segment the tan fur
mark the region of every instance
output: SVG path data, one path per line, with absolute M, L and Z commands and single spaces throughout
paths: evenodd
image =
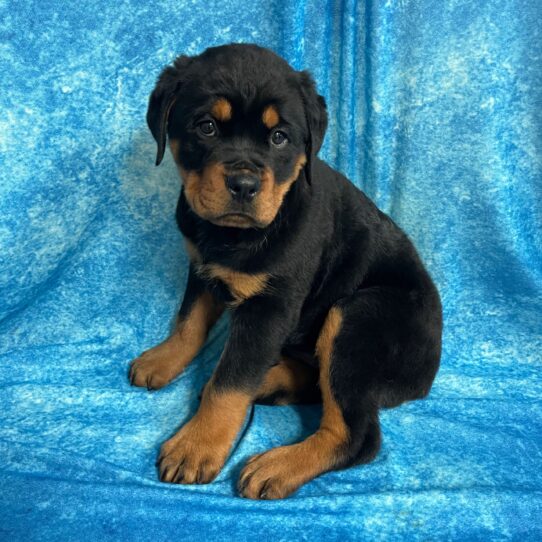
M 133 362 L 130 372 L 130 377 L 133 384 L 137 386 L 145 386 L 149 388 L 156 389 L 163 387 L 180 374 L 185 367 L 193 360 L 205 342 L 209 330 L 219 317 L 223 310 L 222 306 L 218 305 L 209 292 L 204 292 L 194 303 L 190 311 L 186 317 L 176 323 L 174 331 L 169 338 L 155 347 L 145 352 Z
M 273 171 L 266 167 L 262 176 L 260 193 L 258 195 L 256 204 L 257 208 L 256 214 L 262 223 L 269 224 L 273 221 L 282 203 L 284 198 L 293 184 L 297 179 L 301 170 L 306 163 L 306 157 L 304 154 L 299 156 L 296 162 L 292 174 L 284 182 L 278 183 L 276 182 Z
M 348 440 L 348 430 L 343 418 L 342 413 L 333 396 L 330 384 L 330 367 L 333 348 L 333 344 L 340 330 L 343 318 L 340 309 L 336 307 L 332 307 L 328 314 L 317 341 L 316 348 L 316 353 L 320 362 L 320 386 L 322 394 L 323 404 L 323 415 L 319 431 L 323 430 L 335 436 L 337 441 L 343 444 Z
M 225 169 L 222 163 L 213 163 L 206 165 L 202 172 L 185 170 L 178 162 L 177 166 L 184 186 L 186 199 L 191 208 L 201 217 L 218 225 L 243 228 L 252 227 L 256 224 L 260 226 L 266 226 L 273 221 L 285 197 L 292 185 L 297 179 L 301 170 L 306 163 L 306 155 L 298 156 L 291 175 L 281 183 L 276 182 L 273 171 L 269 168 L 265 168 L 261 180 L 261 188 L 254 201 L 252 215 L 255 221 L 239 216 L 221 216 L 228 213 L 231 202 L 231 196 L 226 186 L 225 179 Z M 174 157 L 178 156 L 179 140 L 171 140 L 170 144 Z
M 281 396 L 274 404 L 289 404 L 296 401 L 296 398 L 304 393 L 308 387 L 315 385 L 314 378 L 315 370 L 304 363 L 293 359 L 284 357 L 274 366 L 267 372 L 263 382 L 256 393 L 256 398 L 263 398 L 271 396 L 278 392 L 284 393 L 284 397 Z
M 318 339 L 316 349 L 320 362 L 320 385 L 323 402 L 323 414 L 320 427 L 315 433 L 302 442 L 294 445 L 279 447 L 251 458 L 243 470 L 240 479 L 239 485 L 244 496 L 255 499 L 262 498 L 271 499 L 284 498 L 309 480 L 325 472 L 334 468 L 340 458 L 342 450 L 348 441 L 349 433 L 340 409 L 333 396 L 329 380 L 333 344 L 342 324 L 342 315 L 339 309 L 334 307 L 329 312 Z
M 205 219 L 211 220 L 224 213 L 231 200 L 231 197 L 227 190 L 224 179 L 225 177 L 224 166 L 219 163 L 213 163 L 205 166 L 201 174 L 195 171 L 188 171 L 179 166 L 179 169 L 184 186 L 186 198 L 191 208 L 200 216 Z
M 267 286 L 270 277 L 267 273 L 249 274 L 233 270 L 218 264 L 200 265 L 197 270 L 198 274 L 204 275 L 208 278 L 217 279 L 221 280 L 228 288 L 234 300 L 235 305 L 239 304 L 250 298 L 264 291 Z
M 201 264 L 203 260 L 200 252 L 195 244 L 187 238 L 183 236 L 186 251 L 191 261 L 196 264 Z
M 169 140 L 170 150 L 174 160 L 177 164 L 179 163 L 179 159 L 180 141 L 177 139 L 171 139 Z
M 212 115 L 218 120 L 222 122 L 226 122 L 232 119 L 232 108 L 231 104 L 227 99 L 223 98 L 219 98 L 213 105 L 211 111 Z
M 271 129 L 277 125 L 278 125 L 280 120 L 278 112 L 275 106 L 271 105 L 265 108 L 262 115 L 262 121 L 267 128 Z
M 222 467 L 229 453 L 234 440 L 242 426 L 251 399 L 249 395 L 238 391 L 219 392 L 215 390 L 211 381 L 204 390 L 200 406 L 195 416 L 173 437 L 162 445 L 160 467 L 161 480 L 166 482 L 191 483 L 205 483 L 211 481 L 218 473 Z M 178 473 L 183 473 L 181 478 Z

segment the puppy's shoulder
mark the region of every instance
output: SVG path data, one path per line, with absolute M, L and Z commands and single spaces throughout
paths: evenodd
M 314 176 L 318 185 L 317 190 L 320 194 L 321 205 L 326 206 L 330 211 L 341 214 L 343 220 L 347 220 L 355 216 L 363 216 L 369 220 L 377 220 L 381 214 L 374 203 L 370 199 L 361 189 L 357 187 L 346 177 L 341 173 L 322 160 L 318 159 L 314 163 Z

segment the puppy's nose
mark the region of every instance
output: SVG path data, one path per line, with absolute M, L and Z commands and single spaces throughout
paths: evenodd
M 248 201 L 252 200 L 259 190 L 261 184 L 260 179 L 256 176 L 243 173 L 244 174 L 230 175 L 226 176 L 226 185 L 234 200 L 241 201 Z

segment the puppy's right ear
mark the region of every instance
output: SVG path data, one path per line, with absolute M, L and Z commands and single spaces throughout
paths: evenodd
M 163 158 L 165 151 L 168 118 L 172 108 L 178 96 L 178 93 L 185 79 L 185 73 L 193 58 L 184 55 L 179 57 L 174 61 L 173 66 L 169 66 L 163 70 L 151 95 L 149 101 L 146 119 L 150 130 L 157 144 L 156 166 L 160 164 Z

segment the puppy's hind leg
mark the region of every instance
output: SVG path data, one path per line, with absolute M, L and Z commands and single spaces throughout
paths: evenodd
M 295 404 L 311 404 L 321 402 L 321 395 L 318 386 L 318 370 L 305 363 L 286 357 L 282 357 L 280 361 L 269 370 L 266 375 L 264 381 L 258 390 L 255 400 L 256 404 L 278 405 Z
M 418 398 L 428 392 L 438 367 L 440 352 L 440 322 L 439 303 L 429 295 L 396 288 L 375 287 L 361 290 L 337 303 L 329 312 L 320 332 L 315 350 L 321 367 L 319 379 L 323 405 L 323 414 L 319 429 L 305 440 L 297 444 L 276 448 L 251 458 L 242 471 L 239 482 L 239 492 L 246 497 L 256 499 L 276 499 L 286 497 L 308 481 L 325 472 L 372 461 L 380 449 L 381 438 L 378 414 L 379 408 L 396 405 L 403 401 Z

